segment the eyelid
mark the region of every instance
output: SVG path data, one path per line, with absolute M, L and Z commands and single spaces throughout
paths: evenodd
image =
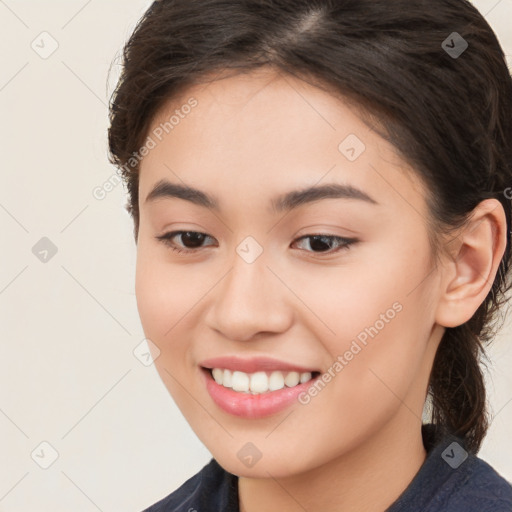
M 302 228 L 295 233 L 294 237 L 300 237 L 304 235 L 311 235 L 309 236 L 317 235 L 339 237 L 348 239 L 353 237 L 355 238 L 360 236 L 360 231 L 351 230 L 347 227 L 342 226 L 338 224 L 324 224 L 326 223 L 321 223 L 310 224 Z M 341 234 L 336 234 L 333 232 L 334 230 L 338 232 L 347 233 L 345 236 Z

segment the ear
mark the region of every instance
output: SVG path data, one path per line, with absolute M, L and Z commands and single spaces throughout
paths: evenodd
M 436 317 L 437 323 L 445 327 L 456 327 L 469 320 L 488 295 L 493 283 L 506 247 L 507 226 L 505 213 L 503 207 L 497 199 L 487 199 L 478 204 L 474 210 L 468 224 L 462 228 L 456 238 L 451 240 L 446 248 L 446 261 L 441 268 L 440 295 Z

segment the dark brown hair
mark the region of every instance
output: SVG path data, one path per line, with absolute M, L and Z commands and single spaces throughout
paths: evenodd
M 491 341 L 499 327 L 495 321 L 509 290 L 511 203 L 507 190 L 512 184 L 512 82 L 500 44 L 488 23 L 467 0 L 163 0 L 154 3 L 141 19 L 124 49 L 121 76 L 111 100 L 109 139 L 110 160 L 120 169 L 129 193 L 128 209 L 133 216 L 135 240 L 138 236 L 138 161 L 132 157 L 144 145 L 152 119 L 163 105 L 189 87 L 219 72 L 244 73 L 268 65 L 351 100 L 378 123 L 381 135 L 392 143 L 405 161 L 411 165 L 426 186 L 433 238 L 438 245 L 440 236 L 464 225 L 475 207 L 484 199 L 497 198 L 504 207 L 507 221 L 507 248 L 488 296 L 469 321 L 455 328 L 447 328 L 436 354 L 429 382 L 432 422 L 438 426 L 440 434 L 447 431 L 466 438 L 466 449 L 477 453 L 489 424 L 481 362 L 485 344 Z

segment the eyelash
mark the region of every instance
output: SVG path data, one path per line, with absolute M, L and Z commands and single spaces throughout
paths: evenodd
M 354 238 L 346 238 L 334 235 L 320 234 L 311 234 L 307 235 L 304 235 L 292 241 L 295 242 L 306 239 L 311 238 L 329 239 L 338 241 L 341 245 L 336 250 L 320 251 L 322 252 L 306 251 L 319 255 L 326 254 L 330 255 L 341 251 L 348 250 L 350 246 L 358 242 L 358 240 Z M 178 247 L 171 241 L 173 237 L 187 233 L 195 235 L 202 235 L 211 238 L 205 233 L 193 231 L 172 231 L 156 237 L 155 238 L 163 243 L 176 253 L 193 253 L 200 249 L 204 248 L 203 246 L 198 248 L 191 249 Z

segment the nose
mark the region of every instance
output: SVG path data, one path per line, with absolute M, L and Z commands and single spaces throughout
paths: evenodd
M 206 314 L 206 321 L 210 328 L 218 331 L 225 337 L 233 340 L 244 341 L 250 340 L 260 334 L 280 333 L 289 329 L 293 319 L 293 311 L 291 294 L 276 275 L 275 271 L 269 269 L 264 254 L 250 264 L 236 254 L 230 270 L 224 278 L 215 288 L 210 301 L 211 306 Z

